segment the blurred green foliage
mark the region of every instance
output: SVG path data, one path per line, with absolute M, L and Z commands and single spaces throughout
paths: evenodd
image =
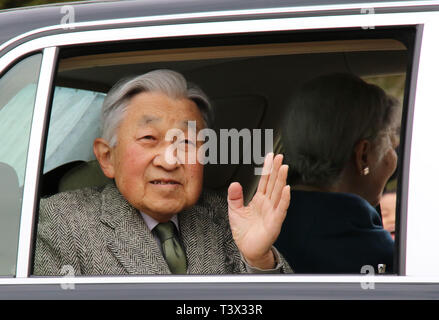
M 376 76 L 362 77 L 366 82 L 374 84 L 380 87 L 386 91 L 386 93 L 391 95 L 397 98 L 400 102 L 402 104 L 404 98 L 405 78 L 405 74 L 398 75 L 392 75 Z
M 83 0 L 0 0 L 0 9 L 17 8 L 17 7 L 32 6 L 44 4 L 58 3 L 67 2 L 72 2 L 85 1 Z

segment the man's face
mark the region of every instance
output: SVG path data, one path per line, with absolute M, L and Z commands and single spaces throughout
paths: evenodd
M 116 185 L 121 193 L 134 207 L 161 222 L 167 221 L 174 215 L 196 203 L 202 190 L 203 170 L 203 165 L 197 162 L 190 164 L 184 161 L 169 161 L 169 152 L 171 144 L 176 141 L 167 141 L 166 136 L 169 130 L 177 128 L 184 132 L 185 137 L 179 142 L 181 148 L 198 148 L 202 145 L 189 137 L 196 137 L 195 133 L 189 135 L 188 121 L 196 121 L 198 133 L 204 126 L 203 118 L 195 103 L 187 99 L 174 100 L 161 93 L 151 92 L 147 93 L 143 92 L 133 97 L 128 106 L 124 117 L 117 131 L 117 145 L 111 149 L 111 159 Z M 176 151 L 170 155 L 176 155 Z

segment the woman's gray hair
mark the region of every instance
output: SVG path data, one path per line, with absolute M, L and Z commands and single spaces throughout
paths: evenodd
M 213 111 L 209 100 L 202 90 L 196 86 L 187 82 L 183 75 L 177 72 L 170 70 L 162 69 L 152 71 L 136 77 L 119 81 L 108 93 L 103 103 L 101 115 L 101 120 L 102 138 L 108 141 L 110 146 L 113 147 L 117 144 L 117 130 L 123 118 L 130 101 L 134 96 L 142 92 L 159 92 L 164 94 L 173 99 L 188 99 L 193 101 L 199 109 L 203 117 L 206 127 L 211 127 L 213 120 Z
M 381 156 L 389 148 L 388 136 L 383 133 L 397 126 L 401 109 L 398 100 L 386 94 L 382 89 L 375 85 L 369 84 L 354 75 L 341 73 L 321 76 L 305 84 L 293 98 L 289 106 L 289 111 L 283 127 L 283 135 L 286 161 L 289 165 L 290 176 L 292 183 L 321 187 L 327 187 L 332 185 L 336 182 L 345 166 L 353 154 L 355 144 L 362 139 L 368 139 Z

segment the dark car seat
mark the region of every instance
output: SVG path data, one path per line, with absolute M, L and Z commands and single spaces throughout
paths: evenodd
M 14 169 L 10 165 L 0 162 L 0 215 L 0 233 L 2 236 L 2 241 L 0 241 L 0 275 L 15 275 L 15 264 L 17 252 L 18 240 L 18 231 L 20 222 L 21 196 L 22 191 L 20 190 L 18 177 Z
M 112 179 L 106 177 L 102 171 L 97 160 L 90 161 L 75 161 L 64 164 L 52 170 L 44 175 L 42 186 L 42 197 L 47 197 L 55 194 L 61 192 L 73 190 L 91 186 L 100 186 L 112 181 Z

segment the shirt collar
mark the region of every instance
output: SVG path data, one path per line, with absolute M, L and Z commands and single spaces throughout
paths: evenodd
M 147 214 L 143 212 L 141 212 L 142 217 L 147 225 L 150 231 L 152 231 L 156 226 L 159 222 Z M 179 232 L 179 230 L 178 217 L 179 216 L 175 215 L 169 220 L 173 222 Z

